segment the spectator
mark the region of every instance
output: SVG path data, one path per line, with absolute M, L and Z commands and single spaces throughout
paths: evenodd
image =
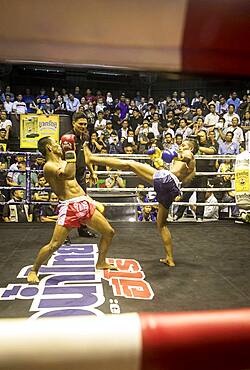
M 13 113 L 15 113 L 17 119 L 19 119 L 19 116 L 22 114 L 26 114 L 27 112 L 27 108 L 25 102 L 23 100 L 22 94 L 18 94 L 17 96 L 17 100 L 13 102 Z
M 240 117 L 235 112 L 235 106 L 233 104 L 229 104 L 228 107 L 228 111 L 227 113 L 223 115 L 223 117 L 225 120 L 225 128 L 226 128 L 232 125 L 232 119 L 235 117 L 237 117 L 240 123 Z
M 0 151 L 7 151 L 9 148 L 9 142 L 7 138 L 7 132 L 5 128 L 0 128 L 0 141 L 1 149 Z
M 76 98 L 80 101 L 81 101 L 82 95 L 80 91 L 80 87 L 78 86 L 76 86 L 74 90 L 74 94 L 73 94 L 75 98 Z
M 178 150 L 183 141 L 183 136 L 180 134 L 176 134 L 175 139 L 175 144 L 176 144 L 178 148 Z
M 61 93 L 64 103 L 65 101 L 65 105 L 66 104 L 69 98 L 69 96 L 66 89 L 64 88 L 62 88 L 62 95 Z
M 165 128 L 169 128 L 175 132 L 178 126 L 178 121 L 174 115 L 174 111 L 173 110 L 169 110 L 167 113 L 165 121 L 163 121 L 161 125 L 162 125 L 163 130 L 165 130 Z
M 121 177 L 119 173 L 115 174 L 110 174 L 110 176 L 106 178 L 105 182 L 105 186 L 108 188 L 125 188 L 125 182 Z
M 226 101 L 226 98 L 224 96 L 220 96 L 219 99 L 218 111 L 216 112 L 220 115 L 223 115 L 227 113 L 228 111 L 228 105 Z
M 182 104 L 181 107 L 181 114 L 179 116 L 180 119 L 186 119 L 187 123 L 189 124 L 193 122 L 193 116 L 191 112 L 189 107 L 185 104 Z
M 33 200 L 38 202 L 47 201 L 49 200 L 49 191 L 43 188 L 49 186 L 43 174 L 39 174 L 38 177 L 38 181 L 36 185 L 36 187 L 41 188 L 41 190 L 36 190 L 33 194 Z
M 129 122 L 130 127 L 135 131 L 137 128 L 137 127 L 141 125 L 143 121 L 142 115 L 141 114 L 137 108 L 134 108 L 132 112 L 132 117 L 130 117 Z
M 25 160 L 18 162 L 18 169 L 23 172 L 21 172 L 18 174 L 17 181 L 18 186 L 26 187 L 26 162 Z M 38 182 L 38 177 L 36 173 L 35 172 L 31 172 L 30 175 L 30 179 L 31 187 L 35 187 Z
M 202 118 L 200 119 L 204 120 L 203 112 L 201 108 L 197 108 L 196 110 L 196 114 L 193 118 L 193 122 L 197 122 L 198 118 Z
M 45 101 L 45 103 L 42 108 L 43 113 L 47 116 L 54 114 L 54 109 L 55 111 L 54 104 L 51 103 L 51 100 L 49 96 Z
M 11 89 L 9 85 L 7 85 L 5 91 L 6 92 L 2 94 L 2 97 L 3 101 L 6 101 L 6 96 L 9 95 L 10 97 L 10 101 L 13 102 L 14 102 L 15 98 L 15 96 L 11 91 Z
M 105 143 L 106 146 L 108 146 L 109 142 L 109 140 L 113 131 L 114 131 L 113 128 L 112 122 L 111 120 L 107 120 L 106 122 L 106 126 L 102 133 L 103 139 Z
M 219 217 L 219 206 L 209 205 L 204 207 L 204 218 L 207 219 L 218 219 Z M 205 203 L 210 204 L 218 203 L 218 202 L 213 192 L 206 192 L 205 195 Z
M 233 132 L 229 131 L 228 131 L 225 136 L 225 140 L 219 144 L 219 147 L 218 154 L 225 155 L 229 154 L 230 155 L 235 155 L 239 154 L 239 145 L 237 142 L 233 142 Z
M 45 159 L 42 155 L 38 155 L 35 159 L 35 160 L 31 165 L 31 169 L 34 170 L 43 170 L 43 167 L 45 163 Z
M 85 96 L 86 100 L 89 104 L 90 101 L 91 103 L 95 102 L 95 97 L 92 93 L 91 89 L 88 88 L 86 91 Z
M 54 102 L 54 113 L 57 114 L 65 114 L 67 110 L 66 107 L 66 103 L 64 101 L 62 96 L 60 95 L 58 95 Z
M 109 140 L 109 144 L 108 149 L 109 154 L 116 154 L 121 153 L 122 149 L 122 145 L 118 138 L 117 133 L 116 131 L 113 131 L 110 136 Z
M 225 175 L 223 176 L 219 176 L 213 179 L 211 182 L 216 188 L 233 188 L 232 180 L 232 176 L 230 175 Z M 235 203 L 235 193 L 232 189 L 228 191 L 222 192 L 215 192 L 215 195 L 219 203 Z M 230 162 L 230 161 L 227 163 L 222 163 L 218 169 L 218 173 L 229 172 L 233 171 L 232 170 L 232 166 Z M 231 212 L 233 217 L 238 217 L 239 215 L 239 209 L 237 205 L 233 205 L 229 208 L 231 208 Z M 227 206 L 225 210 L 224 206 L 221 211 L 226 210 L 227 210 Z
M 241 127 L 239 127 L 239 121 L 238 117 L 233 117 L 232 120 L 232 125 L 225 130 L 227 134 L 229 131 L 233 133 L 233 142 L 235 142 L 239 144 L 240 146 L 242 145 L 243 147 L 244 139 L 244 135 L 243 131 Z
M 210 113 L 205 116 L 204 122 L 204 126 L 207 127 L 215 127 L 217 124 L 219 120 L 219 116 L 216 112 L 216 108 L 215 104 L 211 103 L 209 106 Z
M 195 103 L 200 101 L 200 92 L 197 90 L 196 90 L 194 95 L 196 95 L 192 98 L 191 103 L 191 104 L 192 109 Z
M 233 105 L 235 109 L 235 112 L 237 112 L 239 107 L 241 103 L 240 99 L 237 96 L 237 92 L 234 91 L 230 96 L 230 97 L 227 101 L 228 106 L 231 105 Z
M 10 114 L 12 113 L 13 107 L 13 101 L 12 103 L 10 95 L 6 95 L 4 103 L 4 108 L 10 118 Z
M 105 145 L 101 139 L 99 137 L 99 140 L 96 132 L 93 132 L 91 135 L 90 140 L 89 147 L 92 153 L 99 153 L 104 146 L 105 148 Z
M 126 103 L 126 98 L 124 94 L 123 93 L 120 97 L 119 104 L 118 102 L 117 108 L 121 109 L 120 110 L 120 119 L 123 120 L 128 117 L 129 108 L 127 104 Z
M 145 205 L 147 206 L 143 206 L 142 211 L 142 212 L 138 214 L 138 221 L 145 222 L 156 222 L 156 217 L 155 213 L 150 205 Z
M 118 131 L 121 126 L 121 121 L 120 116 L 121 112 L 120 108 L 116 107 L 114 111 L 114 113 L 111 119 L 112 121 L 113 126 L 114 130 Z
M 173 135 L 171 133 L 167 133 L 165 136 L 165 137 L 163 141 L 163 148 L 164 150 L 168 149 L 176 151 L 178 150 L 178 145 L 173 142 Z
M 123 143 L 123 149 L 124 153 L 128 155 L 136 153 L 135 152 L 135 147 L 131 144 L 126 141 L 126 142 Z
M 4 205 L 3 212 L 3 218 L 4 222 L 32 222 L 33 218 L 33 206 L 31 205 L 26 204 L 22 203 L 24 198 L 24 191 L 22 190 L 14 190 L 12 193 L 12 198 L 9 202 Z M 12 204 L 15 202 L 20 202 L 20 204 Z
M 112 94 L 111 92 L 107 92 L 106 97 L 106 105 L 112 108 L 113 106 L 113 99 Z
M 155 112 L 152 117 L 152 119 L 150 123 L 151 123 L 152 131 L 153 132 L 155 137 L 158 138 L 160 137 L 160 132 L 161 134 L 162 130 L 161 124 L 159 118 L 159 114 Z
M 100 137 L 103 131 L 104 129 L 105 131 L 106 125 L 106 119 L 104 119 L 104 115 L 103 111 L 99 110 L 97 116 L 97 120 L 95 122 L 94 129 L 98 136 L 99 137 Z
M 248 132 L 250 129 L 250 111 L 247 111 L 243 116 L 243 118 L 241 124 L 241 128 L 243 129 L 244 133 Z
M 31 107 L 30 108 L 30 104 L 34 101 L 34 97 L 35 96 L 31 95 L 31 92 L 29 88 L 28 88 L 26 89 L 25 90 L 25 95 L 23 97 L 23 102 L 25 102 L 27 109 L 27 113 L 33 113 L 33 111 Z
M 69 93 L 69 97 L 66 102 L 66 107 L 67 111 L 71 113 L 72 114 L 78 111 L 78 108 L 80 104 L 80 102 L 77 98 L 76 99 L 72 93 Z
M 40 108 L 46 103 L 46 99 L 50 96 L 48 96 L 45 89 L 43 88 L 40 89 L 40 94 L 36 97 L 41 101 L 41 105 Z
M 41 100 L 40 98 L 36 98 L 33 102 L 30 103 L 30 107 L 31 113 L 42 114 L 43 112 L 41 108 L 42 108 Z
M 40 222 L 56 222 L 58 218 L 57 206 L 58 202 L 58 198 L 55 193 L 52 192 L 50 195 L 49 201 L 53 204 L 47 205 L 42 205 L 40 209 Z
M 191 135 L 192 135 L 192 130 L 189 126 L 188 128 L 187 121 L 187 119 L 185 118 L 181 118 L 179 121 L 179 126 L 176 131 L 176 135 L 179 134 L 181 134 L 183 138 L 183 140 L 184 140 Z
M 121 123 L 121 127 L 118 131 L 118 137 L 120 141 L 123 137 L 123 139 L 127 139 L 129 127 L 129 124 L 127 119 L 124 119 Z
M 102 96 L 98 97 L 96 106 L 95 111 L 98 116 L 98 114 L 101 110 L 103 112 L 106 107 L 105 102 L 104 104 L 104 100 Z
M 17 184 L 19 173 L 19 163 L 25 160 L 25 156 L 23 155 L 17 154 L 15 158 L 16 162 L 10 165 L 7 175 L 7 182 L 8 186 L 17 186 Z
M 196 122 L 193 123 L 193 128 L 192 133 L 193 135 L 197 135 L 199 131 L 204 129 L 205 131 L 204 122 L 203 118 L 199 117 L 198 117 Z
M 218 112 L 219 103 L 218 99 L 218 95 L 217 94 L 213 94 L 212 99 L 208 104 L 208 109 L 212 103 L 215 107 L 215 112 Z

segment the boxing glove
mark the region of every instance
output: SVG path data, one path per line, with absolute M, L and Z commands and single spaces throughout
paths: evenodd
M 162 152 L 162 157 L 163 161 L 167 163 L 171 163 L 174 158 L 178 156 L 178 153 L 176 151 L 169 149 L 167 149 Z
M 69 163 L 75 163 L 76 161 L 76 157 L 75 148 L 76 150 L 75 143 L 75 135 L 71 134 L 66 134 L 61 137 L 61 146 L 63 151 L 65 155 L 65 160 Z
M 151 147 L 147 152 L 147 153 L 150 157 L 152 160 L 154 164 L 155 168 L 159 169 L 159 168 L 163 167 L 163 161 L 161 157 L 162 157 L 162 153 L 160 149 L 157 147 Z

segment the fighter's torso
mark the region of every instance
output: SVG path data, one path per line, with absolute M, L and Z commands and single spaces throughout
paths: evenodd
M 184 185 L 188 183 L 192 180 L 195 175 L 195 160 L 194 158 L 190 160 L 188 164 L 185 162 L 177 159 L 173 161 L 170 167 L 170 171 L 181 181 Z
M 50 164 L 47 162 L 44 167 L 44 175 L 47 181 L 50 185 L 52 189 L 53 192 L 58 196 L 59 200 L 67 200 L 73 198 L 78 197 L 85 194 L 83 190 L 76 180 L 75 178 L 71 179 L 60 178 L 60 177 L 56 175 L 56 172 L 52 172 Z M 62 169 L 66 166 L 67 162 L 62 160 L 58 166 L 58 170 Z

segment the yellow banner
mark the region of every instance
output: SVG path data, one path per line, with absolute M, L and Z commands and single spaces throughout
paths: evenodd
M 31 114 L 20 115 L 20 148 L 30 148 L 37 149 L 37 143 L 39 139 L 45 136 L 52 136 L 55 140 L 59 141 L 59 115 L 49 115 L 51 116 Z

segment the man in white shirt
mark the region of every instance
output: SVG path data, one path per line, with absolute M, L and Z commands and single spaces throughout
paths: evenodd
M 24 103 L 22 99 L 23 99 L 22 94 L 18 94 L 17 99 L 18 100 L 14 101 L 13 106 L 13 113 L 17 114 L 15 115 L 26 114 L 27 112 L 27 108 L 25 102 Z
M 8 115 L 12 112 L 13 108 L 13 102 L 11 102 L 11 98 L 10 95 L 6 95 L 5 97 L 6 99 L 4 103 L 4 108 Z
M 219 117 L 215 110 L 216 108 L 215 104 L 212 104 L 212 102 L 209 106 L 210 113 L 205 116 L 204 125 L 205 127 L 209 127 L 214 126 L 218 123 L 219 119 Z
M 239 124 L 239 119 L 237 117 L 233 117 L 232 122 L 232 126 L 231 126 L 226 129 L 225 128 L 225 133 L 229 132 L 229 131 L 233 133 L 233 137 L 232 141 L 238 143 L 240 146 L 244 141 L 244 134 L 242 128 L 238 126 Z
M 5 111 L 2 111 L 0 114 L 0 129 L 4 128 L 6 131 L 6 139 L 9 139 L 9 134 L 12 127 L 12 123 L 8 118 L 7 120 L 7 115 Z
M 228 113 L 224 114 L 223 117 L 225 120 L 225 127 L 228 127 L 232 125 L 232 119 L 235 117 L 237 117 L 239 122 L 240 122 L 240 118 L 238 114 L 235 113 L 235 106 L 233 104 L 229 104 L 228 109 Z
M 181 134 L 183 138 L 184 141 L 188 136 L 192 135 L 192 130 L 191 128 L 187 126 L 187 119 L 183 118 L 181 118 L 179 122 L 179 127 L 177 129 L 175 133 L 175 136 L 179 134 Z
M 66 102 L 66 107 L 67 111 L 73 113 L 77 111 L 78 111 L 80 103 L 79 99 L 75 98 L 73 94 L 71 93 L 70 92 L 69 97 Z
M 95 122 L 94 126 L 94 130 L 97 132 L 98 136 L 99 138 L 105 129 L 106 127 L 106 119 L 102 118 L 104 117 L 104 115 L 103 111 L 99 111 L 98 113 L 97 120 Z

